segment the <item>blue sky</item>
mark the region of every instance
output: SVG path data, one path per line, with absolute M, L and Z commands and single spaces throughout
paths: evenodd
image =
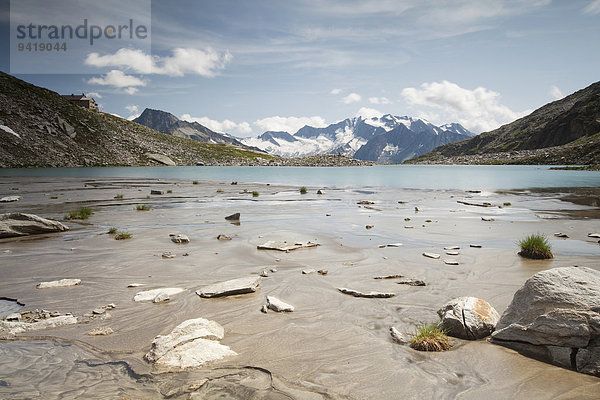
M 82 73 L 64 74 L 15 74 L 18 78 L 63 93 L 92 93 L 107 112 L 131 118 L 147 107 L 168 111 L 181 118 L 198 121 L 211 128 L 238 136 L 253 136 L 268 130 L 286 130 L 292 133 L 305 124 L 323 126 L 352 116 L 385 113 L 423 117 L 437 124 L 457 122 L 478 133 L 511 121 L 545 104 L 600 80 L 600 0 L 529 0 L 263 1 L 212 1 L 152 1 L 151 16 L 152 51 L 130 47 L 122 50 L 94 48 L 72 62 Z M 0 69 L 10 73 L 9 44 L 10 23 L 8 1 L 2 0 L 3 12 Z M 136 13 L 131 7 L 122 13 Z

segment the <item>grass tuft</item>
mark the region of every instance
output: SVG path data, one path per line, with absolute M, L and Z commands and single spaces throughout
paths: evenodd
M 511 206 L 511 202 L 504 202 L 503 205 L 506 206 Z
M 65 216 L 65 219 L 87 219 L 94 213 L 90 208 L 84 207 L 80 207 L 79 209 L 72 211 L 71 210 L 67 216 Z
M 195 179 L 192 183 L 192 184 L 197 185 L 199 182 L 196 180 Z
M 450 349 L 451 345 L 445 331 L 442 326 L 441 322 L 435 323 L 422 323 L 417 325 L 409 346 L 415 350 L 424 351 L 444 351 Z
M 257 197 L 259 196 L 259 192 L 257 191 L 253 191 L 252 194 L 253 197 Z
M 111 227 L 110 229 L 109 227 L 108 234 L 116 234 L 117 232 L 117 228 L 115 227 Z
M 307 192 L 307 188 L 305 187 L 301 187 L 300 189 L 300 193 L 302 194 L 306 194 Z
M 114 199 L 123 199 L 124 195 L 123 197 L 123 194 L 116 194 L 114 197 Z
M 173 192 L 170 188 L 168 191 L 167 189 L 167 193 L 169 194 Z
M 132 236 L 130 233 L 123 231 L 117 231 L 115 234 L 115 240 L 124 240 L 132 238 Z
M 148 211 L 150 210 L 150 206 L 143 204 L 141 205 L 137 205 L 136 208 L 137 211 Z
M 523 257 L 527 258 L 536 259 L 550 259 L 554 257 L 551 250 L 551 246 L 548 240 L 544 235 L 538 234 L 532 234 L 519 241 L 518 244 L 521 250 L 518 254 Z

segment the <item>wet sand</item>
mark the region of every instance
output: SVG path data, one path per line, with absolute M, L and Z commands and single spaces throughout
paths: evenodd
M 22 201 L 0 204 L 0 212 L 20 211 L 58 219 L 82 205 L 92 208 L 95 214 L 85 221 L 67 221 L 70 232 L 0 241 L 0 297 L 17 299 L 26 306 L 22 310 L 43 309 L 82 316 L 94 309 L 114 302 L 110 320 L 97 319 L 71 326 L 21 334 L 13 341 L 0 341 L 0 398 L 241 398 L 281 399 L 512 398 L 543 399 L 598 398 L 600 379 L 536 361 L 484 340 L 468 342 L 453 338 L 454 349 L 443 353 L 422 353 L 392 342 L 388 330 L 392 326 L 409 335 L 417 322 L 436 321 L 438 308 L 453 297 L 480 296 L 502 313 L 519 287 L 534 273 L 549 268 L 576 265 L 599 269 L 600 245 L 586 234 L 600 231 L 597 207 L 564 201 L 555 193 L 510 193 L 381 189 L 370 190 L 309 187 L 304 196 L 294 187 L 208 182 L 128 178 L 87 179 L 71 178 L 0 178 L 0 195 L 22 195 Z M 179 322 L 198 317 L 214 320 L 226 328 L 223 343 L 239 354 L 198 368 L 177 373 L 161 373 L 142 359 L 156 335 L 169 333 Z M 272 267 L 278 269 L 263 280 L 257 293 L 205 300 L 193 293 L 204 285 L 256 274 Z M 515 242 L 529 233 L 547 233 L 556 258 L 549 261 L 524 260 L 518 256 Z M 139 290 L 177 286 L 187 290 L 163 304 L 138 303 L 131 300 Z M 256 250 L 256 246 L 270 240 L 317 241 L 321 247 L 284 252 Z M 294 313 L 260 313 L 266 295 L 273 295 L 295 307 Z M 356 298 L 337 292 L 338 287 L 396 293 L 396 297 L 385 299 Z M 398 286 L 394 280 L 373 280 L 374 276 L 396 274 L 428 282 L 426 287 Z M 36 289 L 37 282 L 79 277 L 83 283 L 71 288 Z M 133 239 L 118 241 L 106 233 L 111 226 L 132 233 Z M 108 336 L 87 336 L 87 332 L 98 326 L 110 326 L 115 332 Z M 183 233 L 191 238 L 190 244 L 172 244 L 169 233 Z M 456 200 L 499 205 L 510 201 L 511 206 L 482 208 L 460 204 Z M 445 256 L 443 246 L 460 245 L 460 256 Z M 328 269 L 328 275 L 302 275 L 302 269 Z M 240 211 L 240 225 L 232 225 L 223 217 Z M 441 254 L 441 261 L 422 257 L 423 251 Z M 459 266 L 444 265 L 443 258 L 459 259 Z M 151 211 L 135 211 L 137 204 L 151 205 Z M 567 232 L 569 239 L 554 238 L 553 232 Z M 177 257 L 165 260 L 160 255 L 169 250 Z M 233 237 L 231 241 L 217 241 L 219 233 Z M 377 247 L 389 243 L 403 243 L 401 247 Z M 141 288 L 126 288 L 133 282 L 146 284 Z M 151 188 L 166 192 L 162 195 L 150 195 Z M 482 222 L 481 216 L 493 217 L 496 221 Z M 359 206 L 362 199 L 376 204 Z M 472 243 L 482 244 L 482 248 L 469 248 Z

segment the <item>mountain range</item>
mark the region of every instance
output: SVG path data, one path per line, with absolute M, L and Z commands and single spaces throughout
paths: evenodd
M 399 163 L 407 159 L 424 154 L 441 145 L 470 138 L 475 136 L 459 124 L 451 124 L 436 126 L 423 119 L 388 114 L 378 117 L 354 117 L 323 127 L 305 126 L 293 134 L 286 132 L 268 131 L 257 137 L 239 139 L 242 143 L 265 151 L 269 154 L 286 157 L 295 157 L 319 154 L 341 154 L 363 160 L 385 163 Z
M 564 98 L 545 105 L 526 116 L 492 131 L 486 132 L 467 140 L 442 146 L 429 153 L 410 161 L 417 163 L 483 163 L 512 164 L 571 164 L 594 165 L 600 164 L 600 82 L 597 82 Z

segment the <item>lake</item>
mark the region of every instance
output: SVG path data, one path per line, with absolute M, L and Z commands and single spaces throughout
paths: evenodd
M 477 189 L 498 190 L 509 189 L 577 187 L 600 187 L 600 171 L 551 170 L 549 166 L 463 165 L 379 165 L 368 167 L 237 167 L 233 166 L 207 167 L 186 166 L 174 167 L 113 167 L 0 169 L 0 176 L 128 177 L 144 177 L 186 179 L 206 181 L 231 181 L 282 184 L 302 186 L 347 187 L 391 187 L 413 189 L 458 189 L 462 190 Z

